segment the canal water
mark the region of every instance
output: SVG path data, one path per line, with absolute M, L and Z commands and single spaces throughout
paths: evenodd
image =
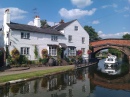
M 98 62 L 100 63 L 95 65 L 88 67 L 90 68 L 84 68 L 71 71 L 68 71 L 60 74 L 47 76 L 42 78 L 40 78 L 33 80 L 25 82 L 15 84 L 11 85 L 7 85 L 2 87 L 0 87 L 0 97 L 130 97 L 130 74 L 124 74 L 123 76 L 119 76 L 115 78 L 113 76 L 115 75 L 109 75 L 110 78 L 112 76 L 113 79 L 109 79 L 103 76 L 99 76 L 102 74 L 97 72 L 97 71 L 102 68 L 102 70 L 104 66 L 103 61 L 105 60 L 102 60 Z M 103 71 L 102 73 L 104 73 Z

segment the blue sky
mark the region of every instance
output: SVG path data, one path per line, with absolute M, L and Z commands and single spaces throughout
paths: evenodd
M 121 38 L 124 34 L 129 33 L 130 33 L 130 0 L 25 0 L 0 0 L 0 26 L 1 28 L 3 18 L 4 10 L 8 8 L 10 9 L 11 17 L 11 21 L 14 22 L 25 24 L 29 24 L 32 25 L 33 23 L 34 16 L 39 15 L 42 21 L 43 20 L 47 20 L 48 24 L 53 25 L 55 24 L 53 23 L 57 23 L 62 19 L 66 22 L 76 19 L 77 19 L 83 27 L 86 25 L 91 26 L 96 30 L 94 31 L 98 32 L 99 36 L 103 38 Z

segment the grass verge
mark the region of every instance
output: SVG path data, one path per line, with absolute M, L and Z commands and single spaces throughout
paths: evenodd
M 44 70 L 30 72 L 17 74 L 13 74 L 4 76 L 0 76 L 0 83 L 7 82 L 12 80 L 23 79 L 36 77 L 43 76 L 47 74 L 50 74 L 64 71 L 69 70 L 71 70 L 75 67 L 69 66 L 64 66 L 60 67 L 60 66 L 57 68 L 52 68 Z

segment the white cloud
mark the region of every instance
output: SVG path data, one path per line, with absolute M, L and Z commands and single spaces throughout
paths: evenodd
M 96 10 L 96 8 L 92 8 L 94 9 L 88 11 L 88 10 L 74 9 L 70 10 L 64 9 L 66 8 L 61 8 L 59 12 L 59 13 L 61 16 L 62 17 L 69 19 L 75 19 L 76 18 L 77 19 L 87 15 L 89 16 L 94 14 Z
M 25 13 L 26 15 L 27 11 L 22 10 L 18 8 L 13 7 L 10 7 L 6 8 L 0 8 L 0 24 L 2 24 L 3 20 L 4 11 L 7 9 L 9 9 L 10 10 L 11 20 L 16 20 L 25 18 Z
M 28 25 L 32 25 L 33 27 L 34 23 L 33 21 L 29 21 L 28 24 Z
M 71 0 L 72 4 L 73 4 L 80 8 L 83 7 L 91 5 L 93 2 L 92 0 Z
M 130 0 L 127 1 L 130 3 Z
M 102 6 L 102 8 L 106 8 L 110 7 L 117 8 L 119 6 L 117 4 L 113 4 L 111 5 L 106 5 Z
M 124 8 L 119 10 L 116 10 L 114 11 L 120 13 L 128 11 L 129 12 L 130 11 L 130 7 L 129 6 L 125 6 Z
M 91 23 L 93 24 L 97 24 L 101 23 L 97 20 L 96 20 Z
M 113 33 L 115 34 L 111 33 L 113 34 L 109 33 L 111 34 L 106 34 L 101 31 L 98 31 L 99 38 L 100 37 L 104 39 L 107 38 L 122 38 L 122 36 L 128 33 L 129 35 L 130 33 L 130 32 L 125 32 Z

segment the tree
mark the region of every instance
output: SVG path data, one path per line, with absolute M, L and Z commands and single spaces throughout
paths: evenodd
M 16 62 L 17 63 L 20 56 L 20 55 L 19 51 L 15 48 L 11 51 L 12 59 L 12 60 Z
M 35 44 L 34 55 L 35 53 L 35 58 L 38 58 L 38 50 L 36 45 Z
M 90 41 L 99 40 L 101 39 L 98 35 L 94 28 L 91 27 L 93 26 L 84 26 L 84 29 L 88 32 L 90 40 Z
M 123 39 L 127 39 L 130 40 L 130 34 L 126 33 L 128 34 L 123 35 L 122 37 Z
M 41 27 L 44 28 L 45 27 L 46 28 L 50 27 L 50 24 L 49 26 L 46 20 L 42 20 L 40 21 L 41 23 Z

